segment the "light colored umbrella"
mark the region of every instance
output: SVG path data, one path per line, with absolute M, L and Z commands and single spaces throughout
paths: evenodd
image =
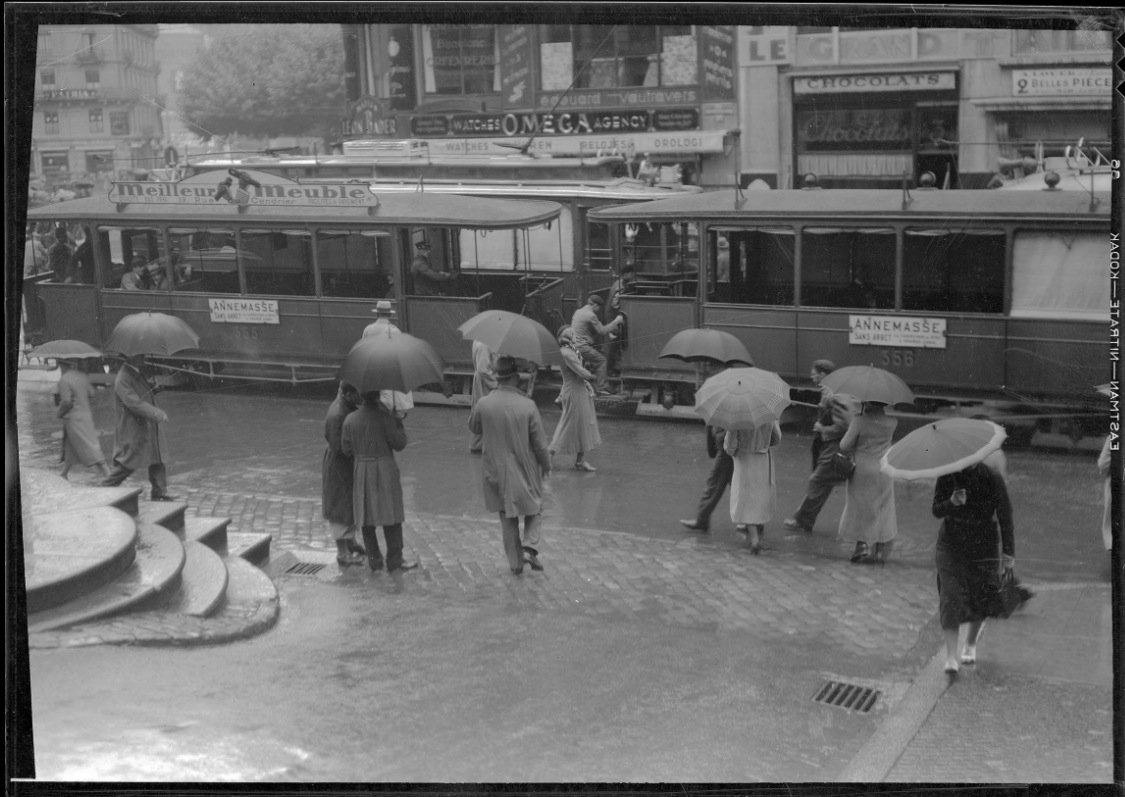
M 373 336 L 360 339 L 348 353 L 339 372 L 339 379 L 354 386 L 362 393 L 383 390 L 392 390 L 406 393 L 423 384 L 439 383 L 443 381 L 444 362 L 431 344 L 407 333 L 402 333 L 394 337 Z
M 29 352 L 28 357 L 42 359 L 75 359 L 94 358 L 103 356 L 102 351 L 82 341 L 67 339 L 50 341 L 39 346 Z
M 790 387 L 777 374 L 754 367 L 728 369 L 706 380 L 696 393 L 694 410 L 709 424 L 729 430 L 754 428 L 779 419 L 783 411 L 791 402 L 789 397 Z
M 562 364 L 559 346 L 555 336 L 540 323 L 528 317 L 502 310 L 489 310 L 480 313 L 457 327 L 465 339 L 481 342 L 497 354 L 531 361 L 541 366 Z
M 964 418 L 947 418 L 918 428 L 890 447 L 880 460 L 881 470 L 893 478 L 905 480 L 927 479 L 958 472 L 973 464 L 981 462 L 1001 447 L 1007 435 L 1003 427 L 988 420 Z
M 168 356 L 180 351 L 198 347 L 199 336 L 188 324 L 178 317 L 158 312 L 142 312 L 124 316 L 115 327 L 105 345 L 107 351 L 117 352 L 127 357 L 138 355 Z
M 1100 394 L 1104 395 L 1108 397 L 1112 397 L 1112 383 L 1107 383 L 1100 385 L 1096 386 L 1095 390 Z
M 847 366 L 839 368 L 822 378 L 821 384 L 834 392 L 848 394 L 861 401 L 878 402 L 893 406 L 899 404 L 913 404 L 915 398 L 911 389 L 900 377 L 886 370 L 870 366 Z
M 688 328 L 675 333 L 663 348 L 657 358 L 674 359 L 688 363 L 705 362 L 715 362 L 729 365 L 737 363 L 752 367 L 754 363 L 748 351 L 739 339 L 730 333 L 712 329 Z

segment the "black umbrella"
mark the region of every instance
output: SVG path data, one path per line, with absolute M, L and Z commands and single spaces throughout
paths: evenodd
M 117 352 L 127 357 L 143 354 L 158 356 L 168 356 L 185 349 L 198 348 L 199 336 L 181 318 L 157 312 L 142 312 L 125 316 L 116 326 L 105 345 L 106 350 Z

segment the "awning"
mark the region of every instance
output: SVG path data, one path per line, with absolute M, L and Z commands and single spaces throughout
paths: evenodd
M 602 135 L 568 136 L 538 136 L 532 142 L 529 151 L 537 154 L 575 156 L 594 156 L 599 153 L 609 154 L 616 149 L 619 154 L 628 155 L 681 153 L 690 155 L 701 154 L 720 154 L 725 152 L 724 143 L 728 135 L 738 131 L 710 130 L 705 131 L 652 132 L 642 133 L 613 133 Z M 451 157 L 469 154 L 478 157 L 483 154 L 511 154 L 511 146 L 499 146 L 498 140 L 508 145 L 521 146 L 527 143 L 528 137 L 490 139 L 473 138 L 426 139 L 430 155 Z

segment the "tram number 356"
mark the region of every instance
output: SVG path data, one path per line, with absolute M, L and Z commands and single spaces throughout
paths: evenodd
M 235 337 L 247 339 L 258 339 L 258 328 L 253 325 L 232 325 L 232 331 Z
M 910 367 L 914 366 L 915 362 L 914 353 L 912 350 L 902 350 L 895 349 L 891 350 L 883 350 L 881 353 L 880 362 L 883 367 L 891 366 Z

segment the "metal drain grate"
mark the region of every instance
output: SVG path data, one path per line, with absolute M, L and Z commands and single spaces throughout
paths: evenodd
M 842 682 L 829 681 L 824 684 L 813 698 L 814 702 L 818 702 L 833 706 L 864 713 L 873 708 L 881 694 L 878 690 Z
M 323 564 L 298 562 L 284 571 L 284 575 L 312 575 L 318 573 L 327 566 Z

